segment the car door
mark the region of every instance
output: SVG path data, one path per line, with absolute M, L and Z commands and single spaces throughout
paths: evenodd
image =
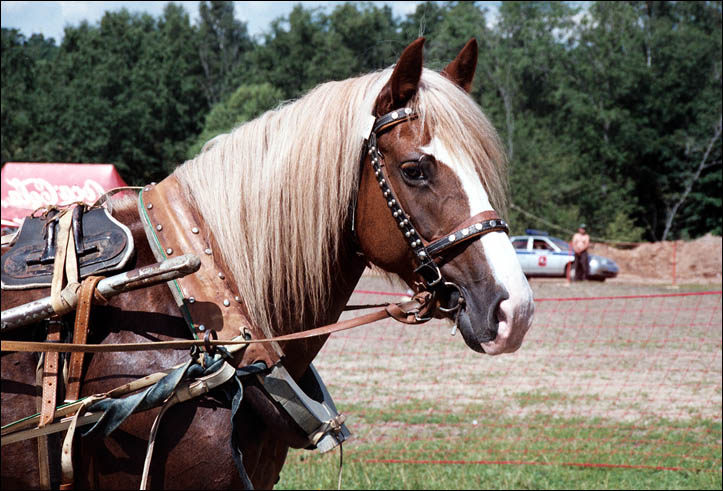
M 515 249 L 516 254 L 521 266 L 523 273 L 527 274 L 531 274 L 530 268 L 531 268 L 534 261 L 532 253 L 529 249 L 529 245 L 530 237 L 512 237 L 512 244 Z
M 552 256 L 548 258 L 548 267 L 551 275 L 554 271 L 555 275 L 565 276 L 566 272 L 566 267 L 574 258 L 568 243 L 558 238 L 550 237 L 548 240 L 554 249 Z
M 552 275 L 556 274 L 553 267 L 554 261 L 552 261 L 554 249 L 552 245 L 548 241 L 543 238 L 532 238 L 532 251 L 530 268 L 533 274 L 540 275 Z

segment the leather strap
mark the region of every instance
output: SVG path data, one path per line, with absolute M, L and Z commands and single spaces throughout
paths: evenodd
M 57 389 L 59 377 L 59 352 L 47 352 L 45 355 L 43 374 L 41 410 L 41 418 L 38 426 L 42 427 L 54 420 L 57 396 Z M 48 334 L 47 338 L 50 344 L 58 345 L 60 340 L 60 330 L 61 322 L 58 320 L 50 320 L 48 324 Z
M 78 303 L 75 321 L 73 339 L 73 344 L 86 344 L 89 330 L 90 313 L 97 285 L 104 277 L 98 276 L 90 276 L 83 281 L 80 288 L 78 296 Z M 66 391 L 65 402 L 71 402 L 79 398 L 85 352 L 75 352 L 71 354 L 69 366 L 69 382 Z
M 166 349 L 180 350 L 196 346 L 202 347 L 207 343 L 213 346 L 227 346 L 290 341 L 327 335 L 336 332 L 371 323 L 387 317 L 393 317 L 397 319 L 404 319 L 404 322 L 417 324 L 425 322 L 430 318 L 423 317 L 429 306 L 427 292 L 422 292 L 412 300 L 395 304 L 391 304 L 384 309 L 336 323 L 308 330 L 271 338 L 243 340 L 178 340 L 157 342 L 135 343 L 122 343 L 106 345 L 60 343 L 27 342 L 17 341 L 4 341 L 0 342 L 2 351 L 36 352 L 50 351 L 69 352 L 83 351 L 92 352 L 148 351 Z
M 442 253 L 451 248 L 468 241 L 476 239 L 488 233 L 495 231 L 500 231 L 509 234 L 509 229 L 506 222 L 493 210 L 488 210 L 471 217 L 456 227 L 456 230 L 435 238 L 431 241 L 425 244 L 428 252 L 431 257 L 439 257 Z
M 50 472 L 48 440 L 47 435 L 40 435 L 37 439 L 38 459 L 40 489 L 50 489 Z M 43 354 L 39 359 L 36 370 L 36 381 L 37 397 L 36 402 L 38 413 L 42 408 L 42 394 L 44 358 L 47 354 Z

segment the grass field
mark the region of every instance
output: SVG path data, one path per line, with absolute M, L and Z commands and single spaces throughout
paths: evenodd
M 354 435 L 344 446 L 343 488 L 377 489 L 560 489 L 721 489 L 721 295 L 700 295 L 684 297 L 656 297 L 575 301 L 556 300 L 538 302 L 535 323 L 522 348 L 516 354 L 485 358 L 471 351 L 443 325 L 405 326 L 386 322 L 334 335 L 314 362 Z M 336 488 L 339 454 L 291 450 L 277 489 Z M 567 284 L 559 281 L 532 281 L 536 299 L 670 294 L 666 286 L 605 283 Z M 370 291 L 394 291 L 379 278 L 364 278 L 358 289 Z M 687 285 L 675 292 L 720 290 L 720 285 Z M 354 303 L 371 302 L 384 299 L 383 295 L 355 294 Z

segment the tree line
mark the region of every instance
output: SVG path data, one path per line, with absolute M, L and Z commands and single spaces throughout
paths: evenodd
M 585 5 L 563 2 L 502 2 L 495 15 L 475 2 L 425 2 L 405 17 L 395 17 L 388 6 L 372 3 L 346 3 L 328 11 L 296 5 L 290 14 L 276 19 L 262 36 L 250 37 L 245 23 L 236 19 L 231 2 L 204 1 L 199 3 L 199 22 L 193 23 L 183 7 L 169 2 L 159 17 L 126 11 L 107 12 L 98 23 L 67 26 L 61 43 L 34 33 L 29 37 L 14 29 L 2 28 L 2 161 L 113 162 L 127 181 L 137 185 L 160 179 L 199 150 L 205 141 L 286 101 L 297 98 L 321 82 L 345 78 L 390 66 L 405 46 L 420 35 L 426 36 L 425 65 L 441 70 L 471 36 L 479 40 L 480 54 L 472 95 L 497 127 L 510 159 L 510 220 L 516 233 L 528 226 L 545 227 L 534 216 L 571 230 L 584 220 L 593 235 L 621 241 L 689 238 L 722 231 L 721 114 L 721 2 L 591 2 Z

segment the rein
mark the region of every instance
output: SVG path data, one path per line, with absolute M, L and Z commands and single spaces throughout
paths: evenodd
M 326 335 L 364 325 L 389 317 L 408 324 L 419 324 L 429 320 L 427 313 L 432 304 L 432 296 L 426 292 L 422 292 L 409 301 L 388 304 L 383 309 L 351 319 L 304 331 L 270 338 L 265 338 L 238 340 L 224 340 L 210 339 L 215 335 L 215 331 L 208 330 L 204 340 L 179 340 L 141 343 L 120 343 L 107 345 L 17 341 L 1 341 L 1 349 L 4 352 L 123 352 L 161 350 L 167 349 L 176 350 L 188 349 L 194 346 L 203 347 L 210 353 L 214 352 L 215 346 L 236 345 L 290 341 Z

